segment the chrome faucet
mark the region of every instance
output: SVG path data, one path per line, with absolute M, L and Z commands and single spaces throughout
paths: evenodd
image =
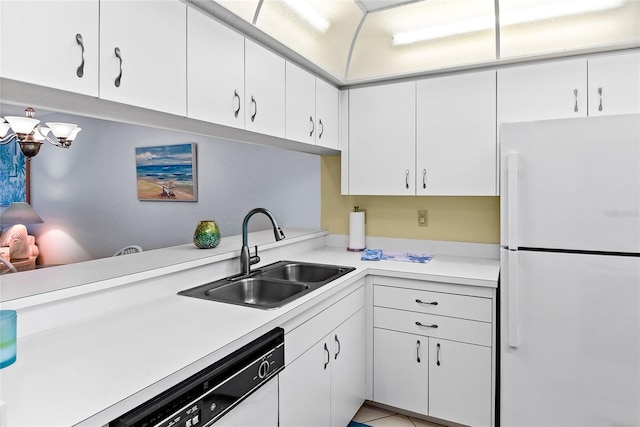
M 241 265 L 241 275 L 246 276 L 250 274 L 250 266 L 259 262 L 260 258 L 257 253 L 257 245 L 255 248 L 255 255 L 251 257 L 248 245 L 248 223 L 250 218 L 257 213 L 263 213 L 269 218 L 273 226 L 275 240 L 279 241 L 285 238 L 285 236 L 278 224 L 273 214 L 269 210 L 262 208 L 254 208 L 244 218 L 242 229 L 242 243 L 243 245 L 241 249 L 240 259 Z

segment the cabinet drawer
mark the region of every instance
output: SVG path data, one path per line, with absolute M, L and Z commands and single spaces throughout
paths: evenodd
M 392 330 L 425 336 L 440 338 L 486 346 L 491 346 L 492 342 L 492 327 L 491 323 L 481 322 L 407 311 L 392 309 L 381 307 L 374 307 L 374 327 Z M 425 325 L 437 325 L 437 327 L 419 326 L 416 322 Z
M 453 294 L 376 285 L 374 289 L 374 306 L 408 310 L 416 312 L 440 315 L 487 322 L 492 322 L 492 299 Z

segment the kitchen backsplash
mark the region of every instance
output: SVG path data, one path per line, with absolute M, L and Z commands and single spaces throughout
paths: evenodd
M 499 208 L 499 197 L 395 196 L 343 196 L 340 192 L 340 156 L 322 156 L 321 167 L 321 226 L 334 234 L 349 234 L 349 213 L 356 205 L 366 212 L 366 235 L 371 236 L 450 241 L 499 244 L 500 239 Z M 418 226 L 418 210 L 427 210 L 427 226 Z

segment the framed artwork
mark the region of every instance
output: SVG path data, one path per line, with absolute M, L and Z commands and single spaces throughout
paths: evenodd
M 13 141 L 4 145 L 0 145 L 0 206 L 7 206 L 14 202 L 29 202 L 29 163 L 19 148 L 17 143 Z
M 195 143 L 142 147 L 135 148 L 137 187 L 138 200 L 167 201 L 197 201 L 196 147 Z

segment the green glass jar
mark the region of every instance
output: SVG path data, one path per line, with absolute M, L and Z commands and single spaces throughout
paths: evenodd
M 220 231 L 216 222 L 212 220 L 207 220 L 203 221 L 199 221 L 195 230 L 193 240 L 196 247 L 203 249 L 215 248 L 220 243 L 221 239 Z

